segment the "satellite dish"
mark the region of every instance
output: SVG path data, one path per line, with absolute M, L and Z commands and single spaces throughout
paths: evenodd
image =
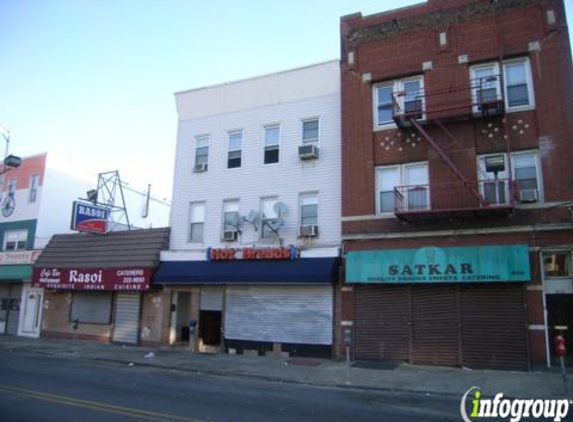
M 251 210 L 250 209 L 247 220 L 252 222 L 259 219 L 259 213 L 253 210 Z
M 287 206 L 282 202 L 277 202 L 273 205 L 273 209 L 278 216 L 280 216 L 284 214 L 287 210 Z

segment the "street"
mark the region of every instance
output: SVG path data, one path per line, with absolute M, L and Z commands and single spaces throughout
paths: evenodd
M 128 421 L 141 420 L 195 422 L 330 421 L 459 421 L 459 398 L 327 388 L 264 381 L 251 379 L 214 376 L 154 368 L 102 362 L 56 358 L 18 352 L 0 351 L 0 420 L 6 422 L 45 421 Z

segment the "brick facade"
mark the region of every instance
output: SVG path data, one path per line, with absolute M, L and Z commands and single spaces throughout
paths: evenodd
M 530 361 L 534 364 L 545 361 L 545 335 L 538 327 L 544 324 L 543 289 L 531 286 L 542 285 L 539 251 L 555 248 L 571 250 L 573 243 L 571 203 L 573 199 L 573 149 L 570 144 L 573 132 L 569 116 L 573 113 L 573 70 L 563 2 L 559 0 L 507 0 L 502 2 L 431 0 L 426 3 L 371 16 L 349 15 L 341 19 L 342 177 L 342 204 L 344 250 L 420 248 L 429 245 L 442 247 L 521 243 L 530 246 L 531 281 L 525 288 Z M 374 129 L 373 84 L 409 77 L 422 74 L 426 94 L 425 107 L 429 123 L 422 127 L 470 182 L 478 182 L 478 155 L 534 150 L 539 158 L 543 199 L 532 204 L 517 203 L 512 212 L 501 215 L 478 211 L 470 215 L 448 214 L 447 219 L 438 211 L 429 218 L 404 220 L 378 214 L 376 202 L 376 167 L 427 161 L 430 190 L 435 186 L 459 181 L 453 171 L 415 128 L 404 129 L 394 128 Z M 534 96 L 534 108 L 488 118 L 472 116 L 465 110 L 443 107 L 471 97 L 469 87 L 452 93 L 452 87 L 467 85 L 471 77 L 470 66 L 504 60 L 516 58 L 529 59 Z M 340 292 L 341 309 L 337 321 L 339 339 L 354 317 L 354 299 L 350 287 Z M 438 118 L 447 129 L 449 135 L 434 122 Z M 444 91 L 449 94 L 431 96 L 427 93 Z M 440 45 L 440 34 L 444 37 L 447 43 Z M 339 341 L 339 353 L 344 350 Z

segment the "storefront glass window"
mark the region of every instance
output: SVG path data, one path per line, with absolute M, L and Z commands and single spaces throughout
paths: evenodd
M 571 266 L 571 252 L 555 252 L 553 253 L 546 253 L 543 255 L 544 271 L 545 277 L 572 277 Z

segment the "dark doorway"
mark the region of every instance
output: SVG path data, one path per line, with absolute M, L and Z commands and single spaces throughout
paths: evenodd
M 200 336 L 203 340 L 203 344 L 211 346 L 219 346 L 221 342 L 221 331 L 222 311 L 212 311 L 202 310 L 200 313 Z
M 557 326 L 567 326 L 567 330 L 563 331 L 563 334 L 566 340 L 567 350 L 566 360 L 568 364 L 573 364 L 573 294 L 551 294 L 546 296 L 546 300 L 548 312 L 548 320 L 549 336 L 551 355 L 553 365 L 560 365 L 554 349 L 553 340 L 556 334 L 554 327 Z

